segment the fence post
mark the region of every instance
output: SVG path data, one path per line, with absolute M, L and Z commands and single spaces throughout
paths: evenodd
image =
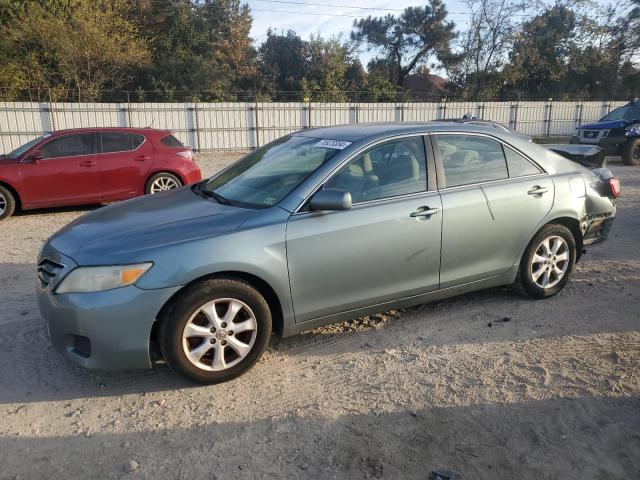
M 512 103 L 510 106 L 510 126 L 513 130 L 517 131 L 518 117 L 518 103 L 516 102 L 517 103 Z
M 311 124 L 312 115 L 311 108 L 312 110 L 311 102 L 310 100 L 307 104 L 307 128 L 312 128 L 312 122 Z
M 583 112 L 583 102 L 582 102 L 576 105 L 576 107 L 578 112 L 576 128 L 580 126 L 582 124 Z
M 200 132 L 198 121 L 198 112 L 197 103 L 194 103 L 194 106 L 189 108 L 191 112 L 192 118 L 192 127 L 191 131 L 195 134 L 195 141 L 197 148 L 194 148 L 198 151 L 201 151 Z
M 57 130 L 56 129 L 55 114 L 53 107 L 51 95 L 51 91 L 49 89 L 49 103 L 48 107 L 50 122 L 53 131 Z
M 129 91 L 126 92 L 127 100 L 127 117 L 128 125 L 129 127 L 133 126 L 132 122 L 131 111 L 131 106 L 130 95 Z
M 256 101 L 253 108 L 254 116 L 254 120 L 255 142 L 255 147 L 258 148 L 260 147 L 259 135 L 258 114 L 258 104 Z
M 550 132 L 552 113 L 553 99 L 549 98 L 547 106 L 547 114 L 545 119 L 546 125 L 546 137 L 550 137 Z

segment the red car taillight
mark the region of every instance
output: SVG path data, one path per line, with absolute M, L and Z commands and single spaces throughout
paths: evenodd
M 193 160 L 193 154 L 191 150 L 187 150 L 183 151 L 180 151 L 176 152 L 178 156 L 189 160 Z
M 621 185 L 619 179 L 615 178 L 610 178 L 609 181 L 609 186 L 613 197 L 617 197 L 620 195 L 621 191 Z

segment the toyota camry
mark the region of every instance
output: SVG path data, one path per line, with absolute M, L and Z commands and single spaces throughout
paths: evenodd
M 213 177 L 183 188 L 115 204 L 84 215 L 49 238 L 38 258 L 37 297 L 54 346 L 70 360 L 90 369 L 146 369 L 162 358 L 174 371 L 197 382 L 214 383 L 236 378 L 257 362 L 272 335 L 289 336 L 320 326 L 394 308 L 406 307 L 490 287 L 511 285 L 515 291 L 534 299 L 547 299 L 562 290 L 586 247 L 606 239 L 615 217 L 620 184 L 607 168 L 588 169 L 508 131 L 480 125 L 446 122 L 414 124 L 367 124 L 311 129 L 288 135 L 250 153 Z

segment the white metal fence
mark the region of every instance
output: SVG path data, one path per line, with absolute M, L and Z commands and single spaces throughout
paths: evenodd
M 566 102 L 548 101 L 527 101 L 521 102 L 353 103 L 251 102 L 215 103 L 66 103 L 0 102 L 0 153 L 7 153 L 29 140 L 47 131 L 85 127 L 148 127 L 170 129 L 186 144 L 200 151 L 226 149 L 245 149 L 258 147 L 290 132 L 313 127 L 354 123 L 400 121 L 428 121 L 446 118 L 458 118 L 469 112 L 480 118 L 499 122 L 523 133 L 535 136 L 571 135 L 577 126 L 600 118 L 611 110 L 626 103 L 621 101 Z

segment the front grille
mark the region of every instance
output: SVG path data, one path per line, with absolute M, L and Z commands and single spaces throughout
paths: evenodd
M 598 130 L 592 131 L 594 130 L 587 130 L 583 131 L 583 137 L 586 138 L 595 138 L 598 136 L 599 132 Z
M 43 258 L 38 264 L 37 273 L 39 281 L 42 288 L 46 288 L 55 278 L 65 266 L 65 265 L 55 262 L 47 258 Z

